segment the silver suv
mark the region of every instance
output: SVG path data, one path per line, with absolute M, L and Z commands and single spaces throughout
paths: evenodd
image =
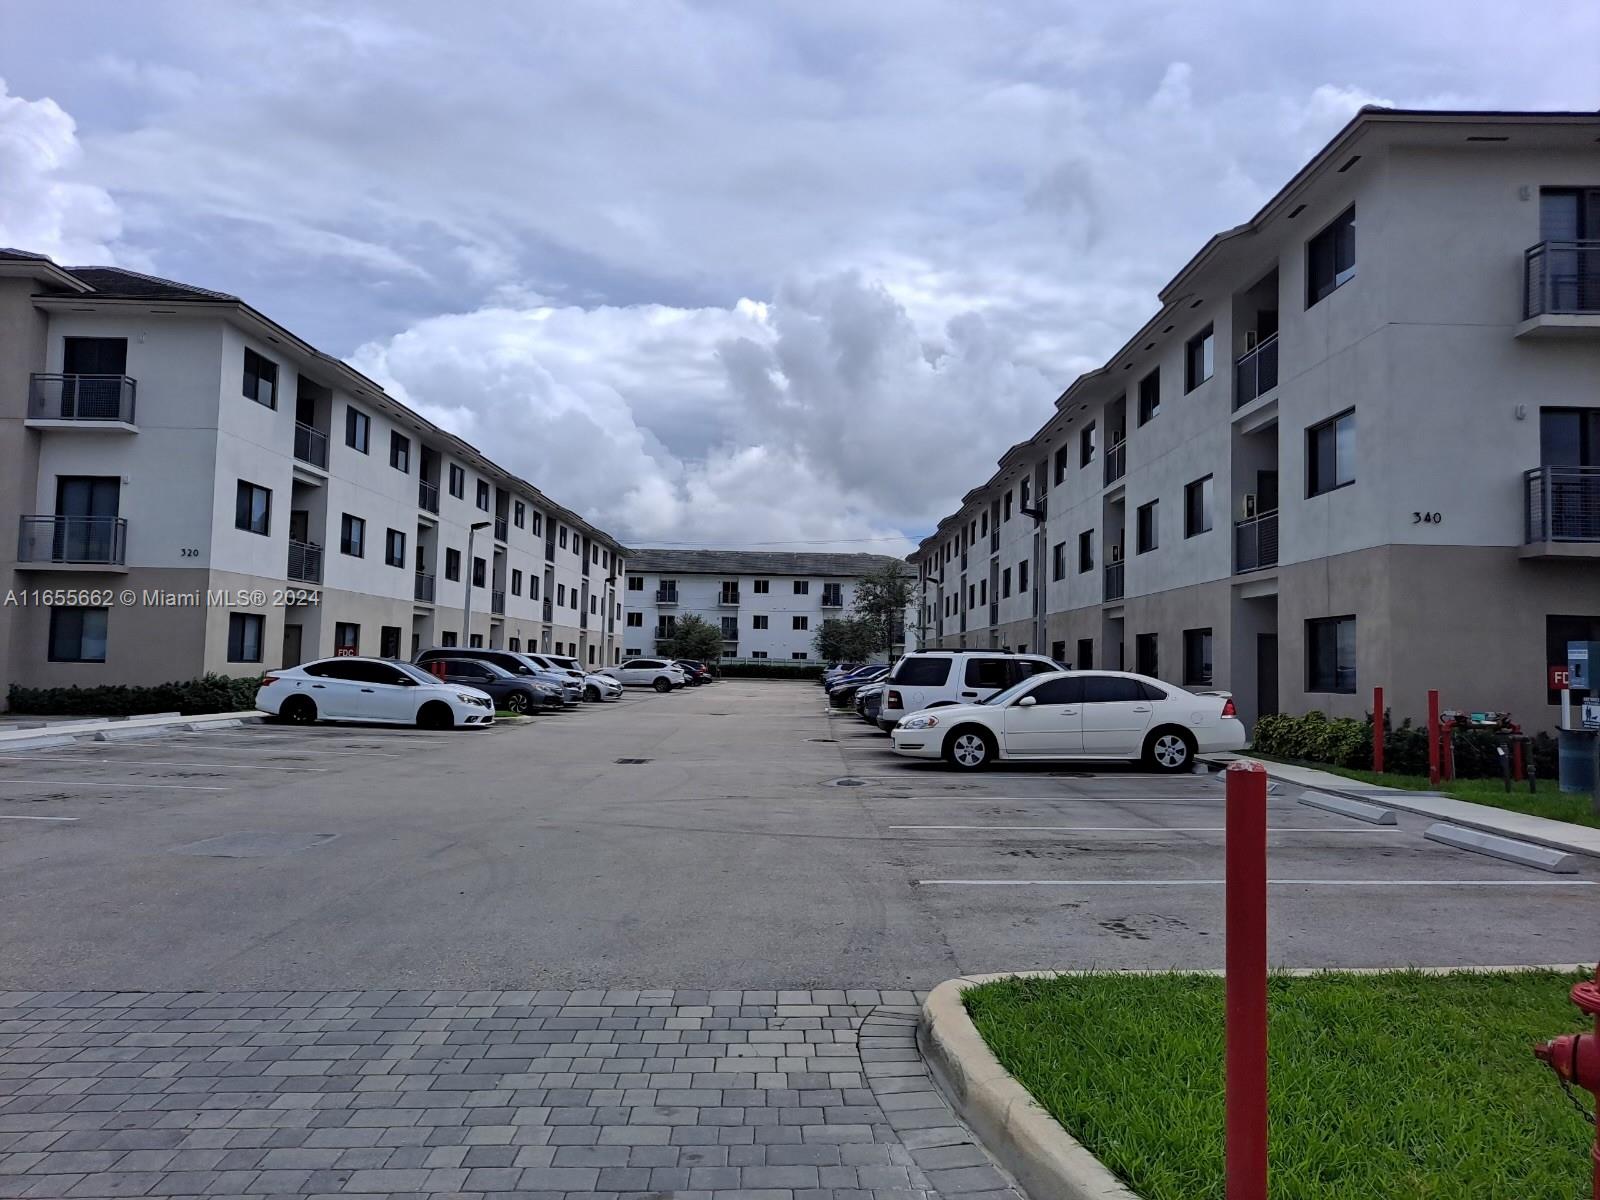
M 977 703 L 1031 675 L 1063 670 L 1063 665 L 1041 655 L 1027 655 L 992 651 L 918 651 L 903 656 L 886 678 L 877 725 L 886 732 L 892 729 L 903 716 L 924 709 L 949 705 Z

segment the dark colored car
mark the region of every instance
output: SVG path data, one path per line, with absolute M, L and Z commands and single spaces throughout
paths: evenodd
M 540 667 L 518 652 L 482 647 L 434 647 L 419 652 L 413 660 L 415 665 L 426 669 L 433 660 L 441 658 L 468 660 L 490 663 L 513 675 L 526 678 L 531 682 L 550 684 L 561 691 L 566 702 L 576 705 L 582 696 L 582 685 L 576 680 L 568 678 L 564 673 Z
M 836 707 L 852 707 L 857 690 L 863 685 L 880 681 L 887 676 L 889 668 L 878 666 L 865 668 L 838 681 L 828 689 L 830 704 Z
M 493 662 L 475 659 L 441 657 L 430 659 L 426 669 L 435 674 L 441 673 L 445 681 L 479 689 L 492 697 L 497 709 L 522 714 L 538 709 L 560 709 L 563 705 L 563 695 L 558 687 L 524 675 L 515 675 Z
M 674 660 L 684 671 L 686 678 L 686 683 L 690 686 L 699 686 L 713 681 L 714 677 L 706 665 L 696 660 Z

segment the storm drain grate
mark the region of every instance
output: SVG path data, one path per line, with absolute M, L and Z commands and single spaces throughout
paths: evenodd
M 831 781 L 830 780 L 827 786 L 843 787 L 853 787 L 866 786 L 868 781 L 850 777 L 846 777 Z
M 646 764 L 652 761 L 650 758 L 637 758 L 625 757 L 614 760 L 617 765 L 639 765 Z

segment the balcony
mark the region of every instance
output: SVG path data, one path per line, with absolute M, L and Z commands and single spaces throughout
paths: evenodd
M 118 375 L 32 374 L 30 380 L 27 421 L 31 428 L 110 429 L 122 432 L 134 432 L 136 383 L 133 378 Z
M 112 516 L 79 516 L 23 515 L 20 519 L 17 561 L 19 569 L 53 567 L 124 567 L 126 555 L 126 519 Z
M 1526 471 L 1524 477 L 1524 538 L 1523 557 L 1551 557 L 1590 558 L 1600 557 L 1600 467 L 1548 466 Z
M 326 469 L 328 460 L 328 439 L 326 433 L 312 426 L 296 421 L 293 452 L 295 459 L 305 462 L 322 469 Z
M 435 575 L 419 571 L 415 573 L 414 598 L 417 602 L 433 603 L 435 599 L 436 584 Z
M 1238 409 L 1275 388 L 1278 383 L 1278 335 L 1274 333 L 1261 341 L 1251 350 L 1237 360 L 1235 366 L 1234 409 Z
M 1569 336 L 1600 333 L 1600 239 L 1577 241 L 1546 241 L 1529 248 L 1524 255 L 1522 322 L 1516 330 L 1516 336 Z
M 494 519 L 494 538 L 498 541 L 504 542 L 508 540 L 509 521 L 506 516 L 496 516 Z
M 490 613 L 504 616 L 506 604 L 506 592 L 502 590 L 490 590 Z
M 655 594 L 655 603 L 659 606 L 675 606 L 679 604 L 679 598 L 675 589 L 658 589 Z
M 737 591 L 729 592 L 725 591 L 720 593 L 717 602 L 719 607 L 738 607 L 740 604 L 740 596 Z
M 1234 527 L 1235 573 L 1245 573 L 1275 567 L 1279 556 L 1278 512 L 1274 510 L 1244 521 L 1236 522 Z
M 436 482 L 425 480 L 419 480 L 419 496 L 418 503 L 421 510 L 434 514 L 439 513 L 440 500 L 438 486 Z
M 544 622 L 549 623 L 553 621 L 553 601 L 547 597 L 543 602 L 542 611 L 542 618 Z
M 289 543 L 287 569 L 286 574 L 289 579 L 303 582 L 318 583 L 322 582 L 323 560 L 323 549 L 320 545 L 291 539 Z
M 843 603 L 842 592 L 831 592 L 825 590 L 822 595 L 820 607 L 834 609 L 843 607 Z
M 1126 472 L 1126 439 L 1124 439 L 1107 448 L 1104 460 L 1104 485 L 1109 486 L 1123 478 Z
M 1122 600 L 1124 596 L 1124 563 L 1120 561 L 1107 565 L 1104 569 L 1103 601 L 1108 603 Z

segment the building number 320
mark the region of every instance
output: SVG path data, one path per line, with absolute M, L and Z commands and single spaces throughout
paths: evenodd
M 1438 512 L 1430 512 L 1412 511 L 1412 518 L 1413 524 L 1442 524 L 1442 514 Z

